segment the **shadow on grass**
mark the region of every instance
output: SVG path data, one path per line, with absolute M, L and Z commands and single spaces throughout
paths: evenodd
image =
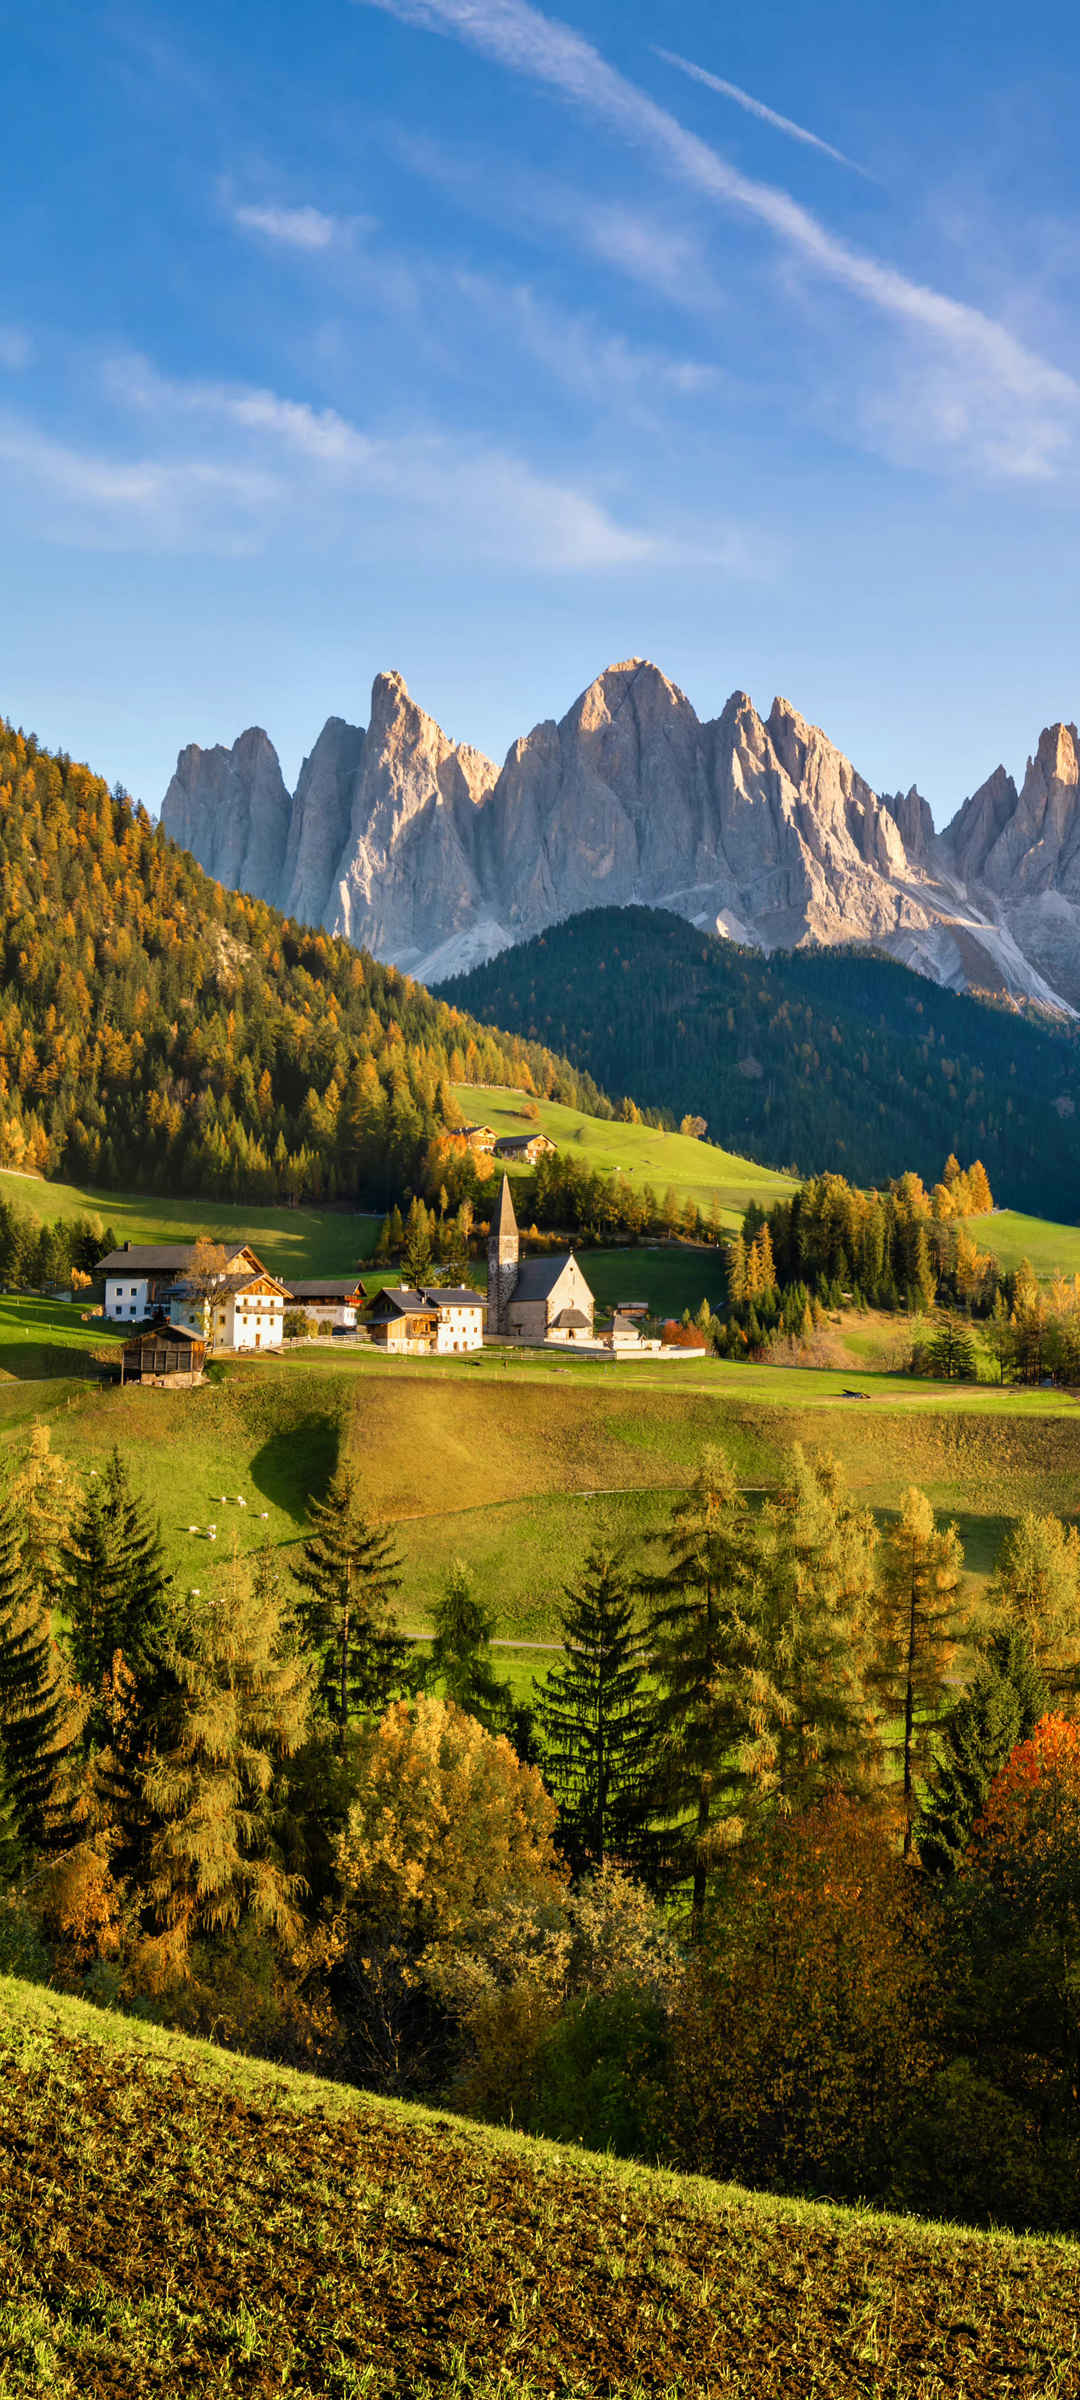
M 290 1517 L 298 1526 L 306 1524 L 310 1499 L 322 1499 L 339 1462 L 341 1442 L 341 1422 L 335 1411 L 312 1410 L 266 1440 L 253 1456 L 249 1471 L 253 1485 L 270 1503 Z

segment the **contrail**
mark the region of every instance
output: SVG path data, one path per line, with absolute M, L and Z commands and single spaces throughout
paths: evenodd
M 739 87 L 675 53 L 654 45 L 654 55 L 783 133 L 811 147 L 848 169 L 871 180 L 866 169 L 812 132 L 774 110 Z

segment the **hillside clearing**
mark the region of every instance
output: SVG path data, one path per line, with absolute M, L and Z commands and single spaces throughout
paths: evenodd
M 378 1232 L 380 1218 L 344 1209 L 269 1207 L 149 1194 L 104 1192 L 5 1170 L 0 1172 L 0 1195 L 35 1214 L 42 1223 L 70 1222 L 77 1217 L 93 1215 L 114 1232 L 117 1242 L 176 1242 L 203 1234 L 236 1240 L 248 1238 L 265 1265 L 283 1277 L 345 1274 L 371 1254 Z
M 586 1166 L 606 1173 L 619 1171 L 638 1189 L 649 1183 L 661 1202 L 670 1187 L 684 1203 L 688 1198 L 708 1215 L 714 1196 L 719 1201 L 721 1223 L 733 1229 L 753 1198 L 767 1207 L 796 1188 L 793 1178 L 692 1136 L 658 1130 L 645 1124 L 595 1118 L 561 1104 L 503 1088 L 465 1084 L 454 1087 L 455 1098 L 467 1121 L 489 1124 L 499 1137 L 540 1131 Z M 509 1169 L 512 1175 L 528 1173 L 527 1169 Z
M 191 2400 L 191 2395 L 287 2393 L 300 2400 L 434 2400 L 443 2394 L 498 2400 L 792 2400 L 1061 2400 L 1078 2389 L 1080 2250 L 1066 2241 L 1024 2240 L 787 2201 L 599 2159 L 270 2068 L 6 1979 L 0 1982 L 0 2108 L 6 2168 L 0 2198 L 0 2389 L 16 2400 Z

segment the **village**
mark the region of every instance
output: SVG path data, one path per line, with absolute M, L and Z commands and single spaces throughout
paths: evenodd
M 505 1172 L 488 1239 L 487 1295 L 463 1284 L 386 1285 L 371 1295 L 360 1275 L 284 1281 L 268 1271 L 249 1242 L 149 1244 L 126 1242 L 97 1261 L 104 1288 L 102 1316 L 109 1324 L 131 1329 L 120 1353 L 120 1382 L 182 1388 L 200 1382 L 209 1356 L 279 1353 L 294 1343 L 325 1336 L 364 1341 L 377 1351 L 397 1357 L 462 1356 L 492 1346 L 569 1349 L 606 1362 L 644 1353 L 679 1356 L 643 1330 L 647 1304 L 629 1299 L 613 1308 L 610 1323 L 598 1328 L 596 1299 L 574 1252 L 525 1259 L 508 1177 Z M 498 1147 L 531 1159 L 544 1135 Z

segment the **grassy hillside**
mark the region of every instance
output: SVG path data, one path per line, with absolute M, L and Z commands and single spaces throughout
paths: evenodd
M 972 1219 L 972 1229 L 981 1247 L 991 1251 L 1006 1268 L 1016 1268 L 1025 1257 L 1042 1280 L 1049 1280 L 1058 1272 L 1070 1275 L 1080 1271 L 1080 1225 L 1060 1224 L 1001 1208 L 990 1215 Z
M 560 1103 L 539 1099 L 530 1104 L 537 1111 L 535 1118 L 524 1116 L 525 1095 L 495 1086 L 455 1085 L 454 1096 L 470 1121 L 490 1124 L 499 1136 L 540 1130 L 589 1168 L 622 1173 L 639 1188 L 649 1183 L 660 1199 L 672 1187 L 682 1201 L 689 1199 L 707 1213 L 716 1195 L 725 1225 L 736 1226 L 752 1198 L 767 1206 L 795 1189 L 792 1178 L 704 1141 L 642 1125 L 601 1119 Z M 511 1170 L 512 1176 L 528 1174 L 525 1170 Z
M 853 1403 L 851 1372 L 740 1367 L 706 1359 L 618 1367 L 486 1353 L 467 1361 L 390 1361 L 366 1352 L 311 1345 L 285 1359 L 217 1365 L 207 1386 L 192 1394 L 98 1387 L 84 1342 L 101 1340 L 68 1309 L 0 1304 L 0 1463 L 22 1449 L 35 1414 L 50 1423 L 55 1447 L 84 1477 L 101 1471 L 115 1442 L 139 1490 L 161 1515 L 169 1556 L 183 1583 L 206 1587 L 235 1538 L 245 1551 L 266 1541 L 285 1554 L 304 1534 L 310 1492 L 321 1492 L 340 1456 L 351 1461 L 370 1509 L 392 1523 L 407 1565 L 401 1612 L 410 1631 L 423 1632 L 452 1556 L 468 1560 L 505 1641 L 548 1640 L 563 1584 L 576 1573 L 596 1532 L 648 1544 L 708 1441 L 724 1443 L 744 1484 L 774 1484 L 793 1441 L 837 1452 L 859 1494 L 881 1512 L 895 1508 L 907 1482 L 923 1484 L 941 1511 L 958 1516 L 972 1574 L 988 1572 L 1007 1519 L 1028 1506 L 1075 1513 L 1080 1482 L 1080 1410 L 1069 1394 L 920 1384 L 866 1372 L 854 1380 L 867 1399 Z M 54 1374 L 27 1381 L 50 1359 Z
M 0 1171 L 0 1194 L 50 1224 L 96 1215 L 119 1242 L 174 1242 L 204 1234 L 230 1239 L 249 1238 L 264 1263 L 284 1278 L 347 1274 L 372 1253 L 381 1219 L 345 1208 L 275 1207 L 145 1194 L 106 1192 L 20 1173 Z
M 1065 2400 L 1080 2383 L 1080 2249 L 1064 2241 L 1029 2241 L 756 2196 L 743 2190 L 622 2165 L 249 2062 L 5 1978 L 0 1980 L 0 2106 L 6 2167 L 0 2192 L 0 2391 L 13 2400 L 194 2400 L 194 2396 L 289 2394 L 289 2400 L 548 2400 L 872 2400 Z
M 998 1007 L 946 991 L 891 961 L 863 953 L 807 950 L 768 957 L 717 939 L 667 912 L 636 908 L 588 910 L 442 987 L 455 1004 L 568 1054 L 610 1093 L 631 1092 L 640 1105 L 705 1117 L 711 1134 L 734 1149 L 808 1173 L 833 1169 L 859 1185 L 878 1184 L 911 1168 L 935 1181 L 949 1152 L 985 1161 L 996 1199 L 1064 1218 L 1080 1214 L 1080 1118 L 1071 1113 L 1077 1054 L 1075 1030 L 1053 1030 Z

